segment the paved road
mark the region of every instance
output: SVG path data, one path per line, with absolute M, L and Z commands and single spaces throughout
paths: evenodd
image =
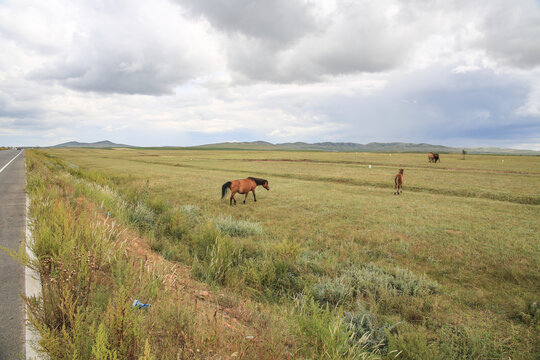
M 24 329 L 24 305 L 20 295 L 24 292 L 24 267 L 15 262 L 8 254 L 0 250 L 0 359 L 24 359 L 25 350 L 24 345 L 25 336 Z M 25 199 L 24 188 L 25 166 L 25 151 L 5 150 L 0 152 L 0 174 L 0 245 L 17 251 L 24 237 L 25 219 Z M 18 156 L 7 166 L 3 167 L 16 156 Z

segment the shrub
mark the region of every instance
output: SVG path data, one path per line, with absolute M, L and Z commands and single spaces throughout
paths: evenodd
M 375 300 L 386 299 L 398 296 L 413 296 L 418 297 L 433 294 L 439 291 L 439 285 L 435 282 L 427 279 L 423 276 L 419 277 L 407 269 L 395 268 L 388 271 L 371 264 L 352 269 L 347 271 L 341 276 L 337 278 L 318 283 L 312 286 L 310 292 L 314 299 L 321 303 L 325 303 L 335 305 L 342 304 L 360 297 L 367 297 Z
M 368 264 L 359 268 L 353 269 L 346 272 L 343 277 L 354 288 L 358 295 L 371 296 L 375 298 L 379 298 L 386 294 L 393 296 L 403 295 L 416 296 L 423 296 L 439 292 L 440 287 L 437 282 L 426 279 L 425 276 L 418 276 L 407 269 L 396 268 L 387 270 L 383 269 L 372 264 Z
M 330 280 L 323 282 L 319 282 L 313 286 L 311 290 L 311 294 L 315 300 L 322 304 L 325 303 L 333 305 L 343 304 L 344 303 L 351 300 L 353 295 L 352 293 L 352 289 L 349 283 L 344 281 L 341 279 L 334 280 Z
M 191 205 L 187 204 L 189 205 L 183 205 L 179 208 L 181 212 L 187 220 L 193 225 L 197 224 L 199 221 L 200 212 L 200 208 L 195 205 Z
M 131 210 L 129 214 L 129 219 L 132 224 L 143 230 L 148 230 L 153 227 L 155 218 L 155 214 L 147 207 L 143 204 L 139 202 L 134 205 Z
M 214 222 L 217 229 L 221 232 L 228 235 L 233 236 L 240 236 L 261 235 L 264 233 L 263 229 L 261 225 L 257 223 L 244 220 L 238 220 L 234 219 L 230 216 L 225 217 L 221 215 L 214 219 Z

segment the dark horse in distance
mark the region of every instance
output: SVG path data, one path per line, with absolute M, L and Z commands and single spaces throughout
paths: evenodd
M 428 155 L 428 162 L 432 162 L 437 163 L 438 160 L 440 162 L 439 154 L 438 153 L 434 153 L 430 152 Z
M 222 185 L 222 199 L 225 197 L 227 189 L 231 189 L 230 205 L 232 205 L 232 201 L 236 206 L 236 201 L 234 197 L 237 192 L 241 194 L 245 194 L 245 198 L 243 202 L 245 204 L 247 198 L 250 191 L 253 193 L 254 201 L 256 202 L 255 188 L 260 185 L 264 187 L 265 189 L 270 190 L 267 180 L 253 177 L 247 177 L 249 178 L 229 181 Z
M 401 192 L 402 194 L 403 175 L 404 169 L 399 169 L 399 173 L 395 175 L 395 180 L 394 178 L 395 186 L 395 190 L 394 194 L 399 195 Z

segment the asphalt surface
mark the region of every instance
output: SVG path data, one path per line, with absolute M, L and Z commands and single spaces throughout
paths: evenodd
M 0 359 L 24 359 L 25 353 L 24 343 L 25 337 L 24 314 L 24 304 L 20 295 L 24 293 L 25 282 L 24 273 L 24 267 L 16 262 L 5 252 L 0 250 Z M 0 169 L 5 168 L 0 171 L 0 245 L 17 251 L 24 238 L 25 220 L 25 196 L 24 192 L 25 176 L 25 156 L 24 151 L 10 150 L 2 150 L 0 154 Z M 3 167 L 17 155 L 19 154 L 7 167 Z

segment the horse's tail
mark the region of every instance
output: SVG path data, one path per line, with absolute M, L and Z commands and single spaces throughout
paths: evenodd
M 229 181 L 225 183 L 222 186 L 222 198 L 221 196 L 222 200 L 225 196 L 227 189 L 230 189 L 232 183 Z

